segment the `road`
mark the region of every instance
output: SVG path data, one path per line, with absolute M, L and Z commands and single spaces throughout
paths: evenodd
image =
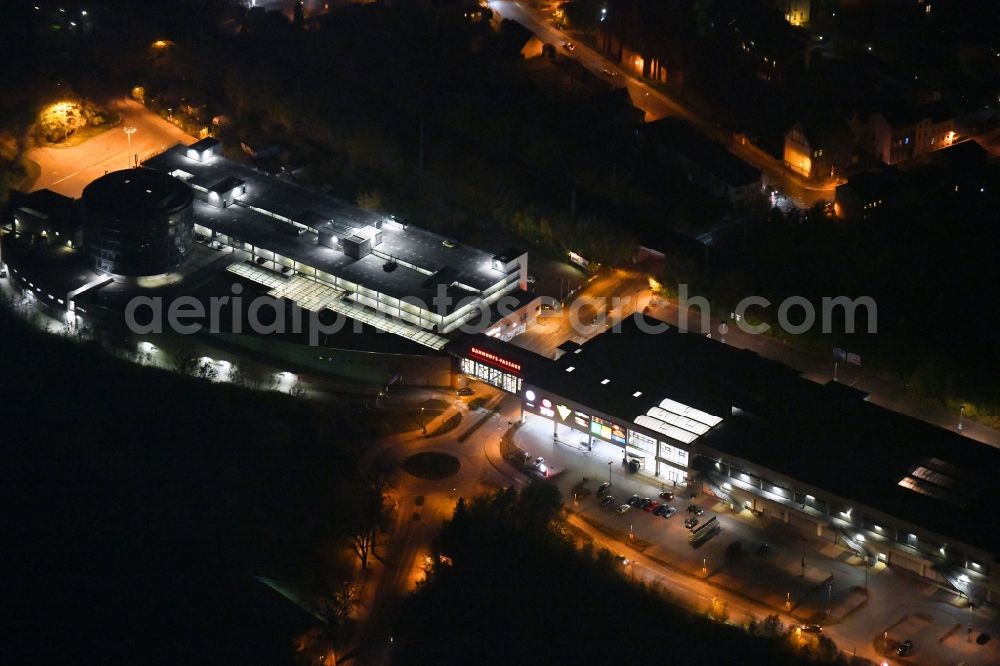
M 35 147 L 28 151 L 26 156 L 40 165 L 40 175 L 32 190 L 49 189 L 67 196 L 78 198 L 86 185 L 106 172 L 129 168 L 137 155 L 140 161 L 179 142 L 190 143 L 196 139 L 128 97 L 112 102 L 111 106 L 121 117 L 121 122 L 110 129 L 75 146 L 63 148 L 59 147 Z M 136 131 L 130 136 L 123 131 L 127 127 L 134 127 Z
M 638 77 L 629 69 L 621 66 L 584 44 L 574 41 L 570 35 L 554 27 L 544 13 L 519 0 L 491 0 L 487 3 L 496 14 L 515 21 L 536 35 L 542 42 L 556 46 L 561 57 L 571 57 L 599 77 L 603 78 L 613 85 L 627 88 L 634 105 L 644 111 L 647 122 L 674 115 L 692 124 L 707 136 L 726 146 L 732 153 L 761 170 L 764 184 L 774 187 L 801 207 L 806 208 L 817 202 L 833 200 L 835 182 L 814 183 L 788 170 L 783 163 L 751 145 L 736 140 L 732 132 L 675 99 Z M 574 42 L 575 48 L 571 53 L 559 47 L 564 42 Z
M 689 489 L 669 487 L 677 496 L 671 503 L 679 512 L 667 520 L 634 508 L 623 515 L 600 506 L 593 490 L 610 477 L 616 506 L 633 494 L 654 498 L 664 486 L 663 480 L 644 474 L 626 474 L 620 465 L 621 448 L 598 441 L 591 452 L 579 443 L 578 433 L 560 425 L 554 441 L 552 421 L 530 414 L 515 436 L 516 445 L 533 456 L 542 455 L 548 464 L 565 472 L 553 480 L 567 500 L 571 524 L 597 543 L 636 562 L 629 573 L 637 579 L 664 584 L 677 603 L 701 615 L 714 597 L 726 603 L 731 621 L 741 623 L 749 614 L 758 620 L 777 613 L 785 625 L 818 622 L 840 648 L 880 662 L 872 644 L 887 630 L 892 640 L 914 639 L 918 649 L 908 663 L 931 664 L 945 663 L 994 664 L 1000 659 L 1000 647 L 992 640 L 985 647 L 967 643 L 964 628 L 971 619 L 976 630 L 995 634 L 998 629 L 996 613 L 976 611 L 971 618 L 967 609 L 954 603 L 956 597 L 925 581 L 880 564 L 866 569 L 833 542 L 830 533 L 819 539 L 812 530 L 807 534 L 774 519 L 754 516 L 745 510 L 738 514 L 712 497 L 699 492 L 693 501 Z M 694 550 L 688 543 L 685 507 L 692 502 L 704 507 L 703 522 L 715 515 L 723 526 L 720 534 Z M 895 627 L 904 617 L 929 617 L 922 632 L 909 634 L 904 626 Z M 747 553 L 740 558 L 726 558 L 726 547 L 739 540 Z M 585 477 L 589 494 L 572 501 L 575 485 Z M 964 630 L 939 643 L 938 639 L 958 623 Z M 767 555 L 755 554 L 760 542 L 771 545 Z M 858 591 L 868 582 L 867 605 L 856 608 L 865 597 Z M 636 536 L 633 543 L 627 538 L 630 531 Z
M 564 309 L 546 310 L 542 312 L 536 325 L 514 339 L 513 343 L 552 359 L 557 347 L 567 340 L 582 342 L 605 330 L 607 320 L 618 321 L 633 313 L 638 296 L 645 290 L 648 298 L 648 281 L 644 274 L 619 269 L 609 273 L 603 273 L 592 279 L 578 295 L 569 299 Z M 630 294 L 634 298 L 626 299 Z
M 394 631 L 400 604 L 423 578 L 433 540 L 451 514 L 459 497 L 470 498 L 489 491 L 520 482 L 511 469 L 503 469 L 487 456 L 487 444 L 498 439 L 499 429 L 506 426 L 506 420 L 495 414 L 467 408 L 470 398 L 459 399 L 450 391 L 434 391 L 435 397 L 451 403 L 446 411 L 426 425 L 430 433 L 456 413 L 461 414 L 462 419 L 458 428 L 438 436 L 422 436 L 420 431 L 385 438 L 367 451 L 364 464 L 391 463 L 396 470 L 390 479 L 390 498 L 395 504 L 393 523 L 385 537 L 381 561 L 374 562 L 359 609 L 360 622 L 353 634 L 348 654 L 354 654 L 353 663 L 365 666 L 381 666 L 393 663 Z M 459 460 L 461 466 L 458 475 L 440 480 L 426 480 L 415 477 L 402 470 L 398 465 L 407 457 L 422 450 L 449 453 Z M 502 395 L 491 387 L 477 383 L 475 396 L 495 402 L 502 400 Z M 461 433 L 476 428 L 463 442 L 458 440 Z

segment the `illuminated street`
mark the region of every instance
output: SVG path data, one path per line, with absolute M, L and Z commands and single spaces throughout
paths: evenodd
M 708 136 L 721 143 L 740 158 L 760 169 L 764 176 L 764 184 L 774 187 L 801 207 L 806 208 L 817 202 L 832 200 L 836 183 L 817 185 L 806 180 L 788 169 L 779 161 L 760 150 L 735 139 L 732 133 L 711 120 L 688 108 L 659 89 L 636 77 L 632 71 L 612 62 L 585 44 L 577 43 L 575 49 L 570 53 L 560 49 L 560 57 L 569 57 L 575 59 L 596 75 L 614 84 L 621 81 L 629 91 L 633 105 L 643 111 L 647 122 L 667 116 L 676 116 L 691 123 Z M 556 45 L 572 40 L 570 36 L 554 27 L 545 15 L 522 0 L 489 0 L 488 5 L 502 17 L 513 19 L 535 34 L 544 42 Z M 620 76 L 609 78 L 602 70 L 616 71 Z
M 34 191 L 46 188 L 67 196 L 79 197 L 87 184 L 107 172 L 128 168 L 136 158 L 141 162 L 155 154 L 179 142 L 189 143 L 195 140 L 178 128 L 129 98 L 121 98 L 111 106 L 121 117 L 121 123 L 100 134 L 72 147 L 49 146 L 32 148 L 27 154 L 28 158 L 38 163 L 41 170 L 39 178 L 33 185 Z M 130 136 L 123 131 L 127 127 L 132 127 L 136 130 Z
M 0 428 L 5 462 L 2 664 L 350 666 L 793 666 L 1000 665 L 1000 484 L 1000 307 L 1000 43 L 996 0 L 877 2 L 850 0 L 98 0 L 5 3 L 0 45 Z
M 868 606 L 843 618 L 861 599 L 851 591 L 864 585 L 865 569 L 842 548 L 768 519 L 753 517 L 747 510 L 735 516 L 729 507 L 703 494 L 693 500 L 706 509 L 703 521 L 716 514 L 722 523 L 721 533 L 696 550 L 688 546 L 683 520 L 690 515 L 684 510 L 691 501 L 689 492 L 644 474 L 629 474 L 622 469 L 618 447 L 598 443 L 591 452 L 582 450 L 575 434 L 561 427 L 558 440 L 553 441 L 551 421 L 530 415 L 515 437 L 518 446 L 567 470 L 556 479 L 576 525 L 597 542 L 636 561 L 634 576 L 649 581 L 663 580 L 678 601 L 702 613 L 715 595 L 727 601 L 732 622 L 741 622 L 747 612 L 760 620 L 769 613 L 778 613 L 786 623 L 818 622 L 842 649 L 878 659 L 871 646 L 880 633 L 903 619 L 902 607 L 910 614 L 926 613 L 932 619 L 918 639 L 923 649 L 912 663 L 933 664 L 965 659 L 970 664 L 989 664 L 1000 658 L 1000 648 L 992 643 L 985 654 L 982 647 L 970 652 L 962 634 L 941 645 L 927 639 L 946 633 L 953 624 L 968 622 L 968 610 L 954 603 L 957 596 L 932 585 L 922 584 L 881 564 L 868 571 L 870 595 Z M 572 501 L 574 487 L 585 476 L 591 493 L 608 478 L 609 461 L 616 505 L 633 494 L 655 498 L 662 489 L 675 490 L 678 513 L 666 520 L 635 508 L 621 516 L 599 504 L 594 494 L 580 500 L 578 509 Z M 738 564 L 727 560 L 724 550 L 733 540 L 741 541 L 745 553 Z M 1000 631 L 994 612 L 976 616 L 977 623 L 987 622 L 994 631 Z M 828 605 L 825 580 L 833 579 L 831 620 L 825 617 Z M 631 529 L 643 548 L 638 552 L 626 538 Z M 764 541 L 771 547 L 765 557 L 754 552 Z M 786 592 L 791 594 L 794 609 L 788 614 L 784 602 Z M 507 418 L 515 417 L 515 401 L 507 400 Z M 805 579 L 799 577 L 802 554 L 807 562 Z M 602 525 L 612 532 L 595 530 L 594 524 Z M 702 568 L 704 562 L 708 570 L 707 583 Z

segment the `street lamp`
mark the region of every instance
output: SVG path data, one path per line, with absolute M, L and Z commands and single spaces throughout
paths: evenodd
M 957 427 L 959 431 L 963 430 L 964 424 L 964 414 L 966 407 L 963 403 L 960 407 L 960 417 L 959 422 Z
M 609 476 L 609 486 L 611 485 L 612 479 L 612 462 L 614 461 L 609 460 L 607 464 L 608 464 Z
M 424 418 L 425 407 L 421 406 L 421 418 L 422 432 L 425 436 L 427 432 L 426 429 L 426 422 Z
M 131 143 L 131 136 L 136 132 L 136 128 L 133 126 L 127 126 L 122 130 L 127 134 L 129 153 L 129 166 L 131 167 L 132 162 Z

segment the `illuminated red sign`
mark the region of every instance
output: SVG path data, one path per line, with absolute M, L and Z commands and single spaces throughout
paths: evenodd
M 516 373 L 520 373 L 521 369 L 521 364 L 506 359 L 489 352 L 476 347 L 471 347 L 469 351 L 469 356 L 497 366 Z

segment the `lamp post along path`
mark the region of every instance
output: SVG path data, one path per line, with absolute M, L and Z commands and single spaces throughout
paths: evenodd
M 122 130 L 126 133 L 128 142 L 128 155 L 129 167 L 133 166 L 132 165 L 131 136 L 136 132 L 136 128 L 133 126 L 127 126 Z

